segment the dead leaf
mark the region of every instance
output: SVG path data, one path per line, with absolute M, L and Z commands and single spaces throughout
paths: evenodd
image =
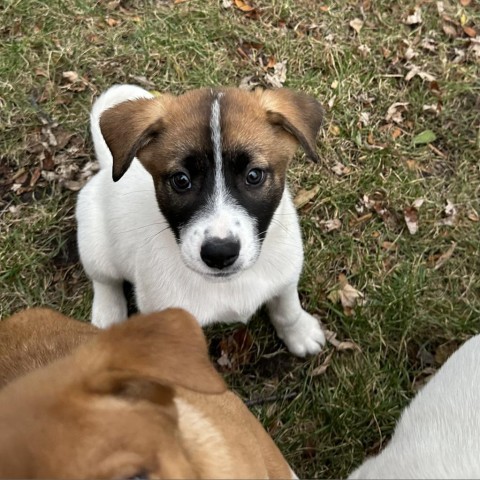
M 407 102 L 396 102 L 391 105 L 388 109 L 385 119 L 388 122 L 392 121 L 400 125 L 404 120 L 402 114 L 408 110 L 407 107 L 410 104 Z
M 252 75 L 242 78 L 242 79 L 239 85 L 240 90 L 241 89 L 250 91 L 255 89 L 255 88 L 261 84 L 261 82 L 258 76 L 256 75 Z
M 351 171 L 351 169 L 349 167 L 345 166 L 339 162 L 336 162 L 336 163 L 331 169 L 336 175 L 341 176 L 349 174 Z
M 474 222 L 478 222 L 480 219 L 479 214 L 473 209 L 471 209 L 467 214 L 467 218 L 472 221 Z
M 48 78 L 49 76 L 48 72 L 43 69 L 39 67 L 38 67 L 36 68 L 35 69 L 35 75 L 43 77 Z
M 318 376 L 324 374 L 327 370 L 331 363 L 332 358 L 335 350 L 331 350 L 324 360 L 321 365 L 317 367 L 311 372 L 311 376 Z
M 407 17 L 404 23 L 408 25 L 417 25 L 422 23 L 423 22 L 422 17 L 421 7 L 420 6 L 416 6 L 413 11 Z
M 234 3 L 236 7 L 237 8 L 243 12 L 248 13 L 246 12 L 251 12 L 255 10 L 255 7 L 249 5 L 242 0 L 234 0 Z
M 442 15 L 445 9 L 444 6 L 444 2 L 442 1 L 438 1 L 436 2 L 437 8 L 437 10 L 440 15 Z
M 397 139 L 402 133 L 401 129 L 400 128 L 396 128 L 392 131 L 391 136 L 393 140 Z
M 267 84 L 268 84 L 275 88 L 281 88 L 286 80 L 287 68 L 286 66 L 287 62 L 286 60 L 276 63 L 274 66 L 274 73 L 267 73 L 264 78 Z
M 410 234 L 413 235 L 417 233 L 418 229 L 418 211 L 415 207 L 411 206 L 404 209 L 404 218 L 408 229 Z
M 431 104 L 429 105 L 423 105 L 422 110 L 425 112 L 432 113 L 436 115 L 439 115 L 441 108 L 440 104 Z
M 222 338 L 219 344 L 220 350 L 220 356 L 217 360 L 218 364 L 229 369 L 233 369 L 249 363 L 253 354 L 254 341 L 247 327 L 243 326 L 234 331 L 232 334 Z
M 84 186 L 85 182 L 73 180 L 67 180 L 63 182 L 62 181 L 63 186 L 69 190 L 74 192 L 78 191 Z
M 458 212 L 456 207 L 455 206 L 451 201 L 447 199 L 447 204 L 444 210 L 444 218 L 436 222 L 437 227 L 438 226 L 454 226 L 457 222 L 457 216 Z
M 437 48 L 437 45 L 435 40 L 428 37 L 426 37 L 421 41 L 420 46 L 424 49 L 431 52 L 435 52 Z
M 366 112 L 361 112 L 360 115 L 359 120 L 361 124 L 366 127 L 367 126 L 370 124 L 370 113 Z
M 354 226 L 359 225 L 368 221 L 373 217 L 372 213 L 368 213 L 366 214 L 356 218 L 352 218 L 349 223 L 349 225 L 353 227 Z
M 471 38 L 475 38 L 477 35 L 477 33 L 475 29 L 471 27 L 467 26 L 463 26 L 463 30 L 467 36 Z
M 155 88 L 155 84 L 144 76 L 138 75 L 134 75 L 130 74 L 129 77 L 130 78 L 136 82 L 137 84 L 147 88 L 151 90 Z
M 40 167 L 36 167 L 31 173 L 31 177 L 29 185 L 31 187 L 35 186 L 37 182 L 41 176 L 41 169 Z
M 444 32 L 448 37 L 455 38 L 458 36 L 458 32 L 457 29 L 452 23 L 443 21 L 442 28 Z
M 406 74 L 405 79 L 407 82 L 409 81 L 416 76 L 419 76 L 422 80 L 426 80 L 430 82 L 432 82 L 436 80 L 434 76 L 428 73 L 423 71 L 418 67 L 412 64 L 411 64 L 406 68 L 409 68 L 409 72 Z
M 311 189 L 310 190 L 302 189 L 298 192 L 294 199 L 294 204 L 298 210 L 304 206 L 312 200 L 318 193 L 320 189 L 320 185 L 316 185 Z
M 471 51 L 476 58 L 479 59 L 480 59 L 480 36 L 473 39 L 472 37 L 470 40 L 469 51 Z
M 469 6 L 471 2 L 471 0 L 460 0 L 460 4 L 465 7 L 465 6 Z
M 225 9 L 227 9 L 233 6 L 233 4 L 232 0 L 222 0 L 222 7 Z
M 79 76 L 77 72 L 73 71 L 67 71 L 62 73 L 62 77 L 68 81 L 68 82 L 73 83 L 79 80 Z
M 464 49 L 454 48 L 455 57 L 453 58 L 452 62 L 453 64 L 457 64 L 462 62 L 464 61 L 466 57 L 466 53 Z
M 105 21 L 110 27 L 114 27 L 120 24 L 120 20 L 115 19 L 111 17 L 107 17 Z
M 364 295 L 359 291 L 349 284 L 347 278 L 344 274 L 340 274 L 338 278 L 339 288 L 331 292 L 328 296 L 329 299 L 334 302 L 341 302 L 345 315 L 349 316 L 353 315 L 353 308 L 363 302 Z
M 339 126 L 332 123 L 329 128 L 328 131 L 329 134 L 333 136 L 339 136 L 340 134 L 340 130 Z
M 350 340 L 346 341 L 340 341 L 336 339 L 337 335 L 335 332 L 325 329 L 324 330 L 325 337 L 327 342 L 331 344 L 337 351 L 344 351 L 351 350 L 362 351 L 358 344 Z
M 404 58 L 408 61 L 417 56 L 418 56 L 418 53 L 414 51 L 411 47 L 408 47 L 404 54 Z
M 449 249 L 438 258 L 435 264 L 434 269 L 435 270 L 437 270 L 441 268 L 445 263 L 452 255 L 456 247 L 456 242 L 452 242 L 452 243 Z
M 394 243 L 395 242 L 383 241 L 381 245 L 381 247 L 383 250 L 390 251 L 394 251 L 398 250 L 398 244 Z
M 340 229 L 341 227 L 341 221 L 337 218 L 329 220 L 323 220 L 319 222 L 319 224 L 323 231 L 328 232 L 329 232 Z
M 415 171 L 419 169 L 418 163 L 414 160 L 412 159 L 408 159 L 407 161 L 406 159 L 407 168 L 412 171 Z
M 361 19 L 357 18 L 355 18 L 349 22 L 350 27 L 358 34 L 359 34 L 364 24 L 364 23 Z

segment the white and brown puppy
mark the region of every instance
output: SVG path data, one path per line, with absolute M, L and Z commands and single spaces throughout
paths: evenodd
M 366 460 L 349 478 L 354 479 L 419 479 L 423 478 L 446 479 L 450 478 L 467 479 L 480 478 L 480 334 L 465 343 L 459 350 L 455 352 L 428 383 L 416 396 L 403 413 L 397 425 L 392 439 L 385 449 L 377 456 Z
M 139 316 L 105 331 L 73 320 L 47 309 L 32 309 L 20 313 L 0 323 L 0 478 L 125 479 L 293 478 L 293 473 L 273 441 L 239 398 L 229 391 L 209 361 L 204 336 L 196 320 L 184 311 L 174 309 L 145 316 Z
M 77 209 L 79 251 L 85 270 L 93 281 L 94 293 L 92 320 L 95 325 L 105 327 L 125 319 L 127 311 L 121 284 L 125 279 L 134 285 L 139 310 L 146 313 L 170 307 L 181 307 L 191 312 L 202 325 L 218 322 L 245 322 L 265 302 L 276 331 L 292 353 L 300 356 L 317 353 L 324 343 L 324 335 L 317 320 L 302 309 L 297 290 L 303 259 L 303 248 L 297 215 L 285 182 L 287 167 L 299 145 L 316 161 L 315 140 L 322 121 L 322 106 L 311 97 L 285 89 L 249 92 L 236 89 L 199 89 L 180 96 L 163 95 L 156 97 L 136 86 L 122 85 L 110 88 L 95 103 L 91 117 L 92 135 L 101 170 L 80 192 Z

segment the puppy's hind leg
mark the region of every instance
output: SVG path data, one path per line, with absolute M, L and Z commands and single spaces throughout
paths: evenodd
M 107 328 L 113 324 L 121 322 L 127 318 L 127 304 L 123 289 L 123 282 L 107 283 L 102 283 L 97 281 L 93 281 L 94 296 L 92 310 L 92 324 L 100 328 Z
M 325 343 L 325 336 L 317 319 L 308 313 L 301 307 L 296 284 L 291 284 L 285 288 L 281 294 L 275 297 L 266 304 L 269 311 L 270 318 L 278 334 L 279 338 L 283 340 L 290 352 L 298 356 L 302 357 L 320 352 Z

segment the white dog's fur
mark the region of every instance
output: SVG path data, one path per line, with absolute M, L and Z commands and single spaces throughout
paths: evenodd
M 366 460 L 349 478 L 354 479 L 363 479 L 452 478 L 467 479 L 480 478 L 480 334 L 468 341 L 454 354 L 417 395 L 403 413 L 390 444 L 377 456 Z
M 126 100 L 153 97 L 140 87 L 124 85 L 110 88 L 96 102 L 91 113 L 91 128 L 95 150 L 101 169 L 79 193 L 77 209 L 79 251 L 84 268 L 93 282 L 94 294 L 92 321 L 96 326 L 105 327 L 125 319 L 127 312 L 122 286 L 123 279 L 134 284 L 138 308 L 142 313 L 147 313 L 171 307 L 181 307 L 189 311 L 204 325 L 216 322 L 246 322 L 262 304 L 267 303 L 271 320 L 278 334 L 292 353 L 300 356 L 317 353 L 326 341 L 318 321 L 302 309 L 297 292 L 297 286 L 303 263 L 303 248 L 297 214 L 289 193 L 286 188 L 269 227 L 261 249 L 256 245 L 251 230 L 251 222 L 245 210 L 229 204 L 220 212 L 213 209 L 210 215 L 216 215 L 216 228 L 222 228 L 222 214 L 224 225 L 236 221 L 227 228 L 235 229 L 243 244 L 252 246 L 242 251 L 240 260 L 248 267 L 225 280 L 206 279 L 198 260 L 199 245 L 183 241 L 180 248 L 157 203 L 152 178 L 136 157 L 120 182 L 112 181 L 112 155 L 102 135 L 99 124 L 102 112 Z M 206 215 L 197 221 L 195 227 L 209 221 Z M 194 237 L 195 229 L 191 227 L 189 236 Z

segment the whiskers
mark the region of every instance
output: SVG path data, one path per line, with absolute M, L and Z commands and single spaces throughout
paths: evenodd
M 141 246 L 144 247 L 146 246 L 154 240 L 152 239 L 154 239 L 159 236 L 163 233 L 168 230 L 170 230 L 170 227 L 167 225 L 166 227 L 155 233 L 149 237 L 147 237 Z M 165 246 L 161 248 L 166 248 L 166 246 Z

